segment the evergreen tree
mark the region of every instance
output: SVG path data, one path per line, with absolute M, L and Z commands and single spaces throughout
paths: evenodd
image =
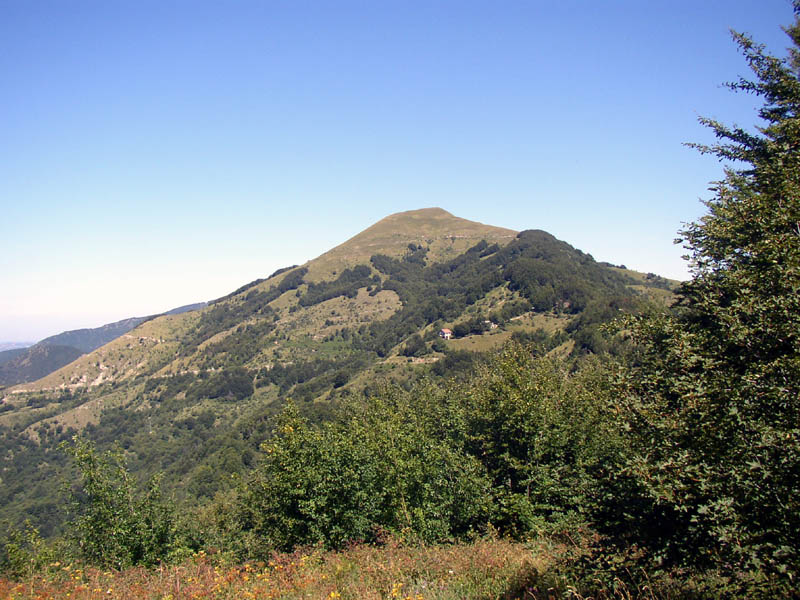
M 786 60 L 774 57 L 744 34 L 733 34 L 755 77 L 728 85 L 734 90 L 755 94 L 764 100 L 759 114 L 764 123 L 753 132 L 702 118 L 720 141 L 713 146 L 697 146 L 701 152 L 712 153 L 728 164 L 723 180 L 715 184 L 706 217 L 682 230 L 682 239 L 689 251 L 693 278 L 681 287 L 675 313 L 632 320 L 630 329 L 641 351 L 636 366 L 628 370 L 623 395 L 625 425 L 633 433 L 632 454 L 617 485 L 625 489 L 625 507 L 611 536 L 619 544 L 646 546 L 653 564 L 673 572 L 685 569 L 699 573 L 708 593 L 716 596 L 724 591 L 768 597 L 793 593 L 800 571 L 800 279 L 800 1 L 795 0 L 796 23 L 786 30 L 793 45 Z

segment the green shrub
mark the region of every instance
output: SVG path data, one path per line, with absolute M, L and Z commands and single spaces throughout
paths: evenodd
M 164 499 L 160 491 L 158 478 L 151 479 L 145 492 L 137 494 L 120 452 L 97 453 L 92 443 L 76 437 L 73 444 L 63 446 L 74 461 L 78 471 L 78 486 L 70 489 L 73 518 L 68 525 L 79 556 L 91 564 L 108 567 L 122 568 L 134 565 L 153 565 L 168 558 L 179 547 L 175 514 L 172 504 Z
M 600 483 L 607 467 L 615 463 L 621 442 L 612 415 L 607 409 L 608 388 L 600 363 L 590 360 L 576 374 L 570 374 L 564 362 L 549 358 L 534 358 L 519 345 L 511 344 L 479 371 L 478 375 L 460 390 L 465 451 L 482 462 L 492 479 L 494 502 L 493 524 L 505 532 L 521 535 L 537 532 L 552 532 L 587 524 L 595 497 L 600 493 Z
M 62 541 L 48 542 L 41 537 L 38 529 L 34 528 L 29 521 L 25 521 L 23 530 L 9 529 L 6 534 L 6 540 L 0 556 L 0 572 L 16 578 L 30 578 L 35 574 L 43 573 L 49 570 L 52 564 L 59 560 L 63 560 L 67 550 Z
M 465 535 L 485 521 L 488 497 L 488 485 L 477 462 L 452 450 L 446 443 L 432 438 L 417 424 L 402 398 L 372 399 L 363 407 L 353 406 L 351 414 L 341 422 L 311 428 L 290 405 L 281 417 L 273 439 L 264 446 L 265 458 L 253 478 L 242 488 L 238 501 L 236 527 L 243 532 L 248 553 L 261 557 L 274 549 L 289 549 L 299 545 L 321 543 L 328 547 L 340 547 L 349 541 L 374 540 L 380 531 L 388 531 L 425 541 L 437 541 Z

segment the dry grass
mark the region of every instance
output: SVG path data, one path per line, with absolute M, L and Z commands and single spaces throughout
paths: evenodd
M 501 347 L 511 339 L 512 331 L 504 331 L 494 330 L 496 331 L 467 336 L 460 338 L 451 340 L 447 342 L 449 346 L 457 350 L 463 350 L 484 352 Z
M 423 244 L 431 249 L 427 259 L 436 262 L 455 257 L 482 239 L 504 245 L 515 238 L 517 231 L 487 225 L 459 218 L 439 208 L 429 208 L 393 214 L 385 218 L 309 263 L 308 281 L 331 280 L 333 272 L 360 264 L 368 264 L 369 257 L 377 253 L 399 256 L 405 252 L 409 243 Z
M 71 363 L 37 381 L 17 386 L 12 390 L 50 390 L 65 387 L 74 388 L 91 387 L 107 381 L 129 379 L 141 374 L 152 373 L 171 360 L 180 346 L 179 339 L 194 327 L 199 317 L 200 310 L 193 312 L 163 316 L 144 323 L 130 332 L 87 354 L 80 357 Z
M 505 326 L 512 330 L 518 328 L 529 331 L 533 331 L 540 328 L 549 334 L 564 330 L 572 318 L 568 315 L 557 315 L 550 313 L 538 313 L 530 312 L 514 318 Z
M 310 334 L 318 338 L 322 338 L 342 328 L 355 328 L 361 325 L 386 320 L 400 309 L 402 305 L 396 292 L 389 290 L 384 290 L 371 297 L 365 288 L 360 288 L 355 299 L 342 296 L 330 299 L 319 304 L 282 316 L 277 329 L 278 333 Z
M 524 544 L 500 540 L 484 540 L 469 544 L 423 547 L 410 547 L 391 542 L 382 547 L 356 546 L 341 552 L 298 551 L 292 554 L 275 554 L 270 561 L 232 566 L 201 553 L 179 565 L 148 570 L 137 568 L 120 571 L 107 571 L 53 563 L 48 574 L 32 576 L 24 581 L 0 580 L 0 598 L 19 600 L 43 600 L 51 598 L 67 598 L 78 600 L 114 599 L 127 600 L 153 599 L 166 600 L 263 598 L 297 600 L 301 598 L 355 600 L 401 599 L 406 600 L 438 600 L 512 598 L 536 598 L 529 586 L 548 565 L 548 558 L 538 558 Z
M 628 287 L 638 292 L 648 300 L 660 306 L 667 307 L 671 306 L 677 299 L 677 295 L 671 291 L 659 288 L 650 287 L 642 285 L 630 285 Z

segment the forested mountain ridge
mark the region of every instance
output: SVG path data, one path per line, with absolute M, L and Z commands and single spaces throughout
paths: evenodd
M 11 348 L 4 350 L 0 351 L 0 365 L 13 359 L 20 355 L 25 353 L 29 345 L 22 347 Z
M 146 317 L 133 317 L 94 328 L 88 328 L 66 331 L 43 339 L 38 343 L 45 343 L 71 346 L 80 350 L 85 353 L 90 352 L 136 327 L 146 319 Z
M 323 419 L 341 398 L 369 393 L 387 381 L 405 385 L 422 377 L 446 377 L 471 370 L 482 353 L 516 339 L 546 352 L 579 355 L 608 349 L 598 333 L 600 324 L 648 299 L 644 291 L 663 298 L 665 281 L 607 265 L 540 230 L 516 232 L 459 219 L 438 208 L 394 214 L 307 264 L 280 270 L 264 280 L 256 280 L 198 310 L 149 318 L 110 342 L 37 381 L 8 389 L 0 407 L 0 441 L 10 461 L 0 502 L 13 519 L 34 516 L 47 532 L 60 522 L 53 478 L 63 460 L 53 448 L 80 430 L 103 446 L 118 442 L 124 448 L 134 471 L 143 476 L 157 469 L 166 471 L 179 496 L 207 499 L 228 485 L 218 474 L 246 471 L 260 443 L 269 434 L 268 421 L 291 398 L 302 403 L 302 410 L 315 420 Z M 451 329 L 454 339 L 440 339 L 441 329 Z
M 36 380 L 63 366 L 72 362 L 82 355 L 82 351 L 72 346 L 52 343 L 37 343 L 35 345 L 17 352 L 12 350 L 16 355 L 0 364 L 0 385 L 12 385 L 23 382 Z
M 605 266 L 543 232 L 530 231 L 521 234 L 460 219 L 438 208 L 394 214 L 307 264 L 249 284 L 200 311 L 151 318 L 106 345 L 41 380 L 17 388 L 14 392 L 89 387 L 147 376 L 165 376 L 230 367 L 265 368 L 294 360 L 308 352 L 338 353 L 324 341 L 346 329 L 366 337 L 384 336 L 380 341 L 361 340 L 356 346 L 385 356 L 407 336 L 423 329 L 429 336 L 434 322 L 452 325 L 468 307 L 481 306 L 488 320 L 490 309 L 505 310 L 505 320 L 527 313 L 546 313 L 553 310 L 565 316 L 582 312 L 587 302 L 599 294 L 632 296 L 631 289 L 637 286 L 656 290 L 661 286 Z M 405 327 L 384 334 L 373 324 L 392 317 L 395 324 L 406 319 Z M 425 302 L 424 315 L 409 316 Z M 483 307 L 480 301 L 493 291 L 495 296 Z M 521 299 L 531 304 L 514 304 Z

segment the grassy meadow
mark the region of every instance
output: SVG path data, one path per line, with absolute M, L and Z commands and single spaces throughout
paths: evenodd
M 566 590 L 547 580 L 548 568 L 566 548 L 557 546 L 541 547 L 506 540 L 488 539 L 455 545 L 405 546 L 389 538 L 383 546 L 357 545 L 338 552 L 325 552 L 311 548 L 288 553 L 276 553 L 267 561 L 233 564 L 220 555 L 195 554 L 176 565 L 147 569 L 106 570 L 55 561 L 36 573 L 16 580 L 0 578 L 0 598 L 19 600 L 71 599 L 92 600 L 103 598 L 126 600 L 228 600 L 249 598 L 299 600 L 303 598 L 355 600 L 401 599 L 406 600 L 528 599 L 557 597 Z

